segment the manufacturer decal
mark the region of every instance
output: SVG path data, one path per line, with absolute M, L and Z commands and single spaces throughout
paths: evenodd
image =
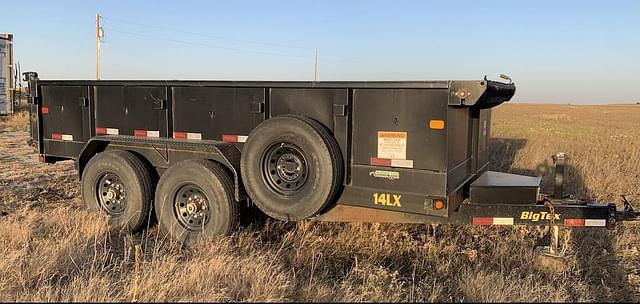
M 373 177 L 379 178 L 383 178 L 391 180 L 396 180 L 400 178 L 400 173 L 398 172 L 393 171 L 375 170 L 376 171 L 369 172 L 369 175 Z
M 526 220 L 530 221 L 535 222 L 542 220 L 551 220 L 551 213 L 547 212 L 541 212 L 523 211 L 520 216 L 520 220 Z M 554 220 L 560 220 L 560 218 L 561 214 L 554 214 Z

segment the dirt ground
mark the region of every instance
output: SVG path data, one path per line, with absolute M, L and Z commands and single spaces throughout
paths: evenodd
M 0 212 L 7 213 L 24 206 L 31 206 L 35 207 L 46 203 L 59 202 L 72 199 L 79 196 L 77 184 L 77 178 L 72 162 L 63 162 L 53 165 L 47 165 L 38 162 L 38 155 L 34 148 L 27 145 L 28 135 L 24 126 L 27 117 L 22 115 L 0 122 L 0 191 L 3 195 L 0 199 Z
M 37 153 L 25 143 L 28 138 L 25 114 L 0 120 L 0 243 L 0 301 L 445 301 L 449 302 L 490 301 L 577 301 L 636 302 L 640 300 L 640 223 L 625 223 L 610 231 L 595 229 L 575 229 L 567 237 L 566 258 L 556 264 L 539 262 L 533 248 L 543 240 L 544 231 L 530 227 L 483 227 L 440 225 L 396 225 L 299 222 L 289 223 L 267 220 L 244 226 L 232 237 L 204 242 L 186 250 L 158 236 L 154 227 L 132 237 L 108 232 L 100 218 L 85 211 L 81 204 L 78 179 L 71 161 L 48 165 L 37 162 Z M 543 176 L 543 190 L 551 190 L 551 176 L 545 172 L 545 162 L 556 151 L 568 152 L 570 159 L 568 190 L 579 197 L 614 202 L 622 192 L 640 208 L 640 106 L 500 105 L 493 114 L 491 157 L 493 170 Z

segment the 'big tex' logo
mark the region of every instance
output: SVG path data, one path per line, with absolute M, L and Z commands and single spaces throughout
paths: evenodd
M 536 222 L 542 220 L 551 220 L 552 218 L 551 219 L 552 214 L 548 212 L 541 212 L 523 211 L 521 214 L 520 219 L 523 220 L 528 220 L 534 222 Z M 560 214 L 554 214 L 553 220 L 560 220 Z

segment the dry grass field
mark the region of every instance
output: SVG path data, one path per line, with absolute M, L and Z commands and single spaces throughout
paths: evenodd
M 529 227 L 484 227 L 437 225 L 348 224 L 306 222 L 288 223 L 266 220 L 244 225 L 237 234 L 229 238 L 204 242 L 190 249 L 183 249 L 159 237 L 154 226 L 135 237 L 109 233 L 99 218 L 84 211 L 81 205 L 79 186 L 72 163 L 40 164 L 31 148 L 26 146 L 26 115 L 0 121 L 0 301 L 400 301 L 438 301 L 455 302 L 488 301 L 640 301 L 640 223 L 624 223 L 615 230 L 577 229 L 570 233 L 566 260 L 560 268 L 554 269 L 537 262 L 534 247 L 542 238 L 542 230 Z M 579 197 L 608 201 L 618 200 L 617 194 L 625 193 L 637 206 L 640 201 L 640 106 L 590 106 L 513 104 L 500 106 L 494 111 L 491 141 L 493 170 L 533 175 L 544 172 L 544 161 L 557 151 L 567 152 L 570 158 L 568 189 Z M 548 173 L 543 180 L 545 190 L 551 190 Z

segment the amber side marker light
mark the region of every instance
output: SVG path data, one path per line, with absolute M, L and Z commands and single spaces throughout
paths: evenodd
M 435 199 L 437 200 L 434 200 L 434 209 L 439 210 L 443 209 L 445 208 L 445 204 L 443 200 L 439 199 Z
M 443 120 L 430 120 L 429 125 L 430 128 L 433 129 L 444 129 L 445 127 L 445 121 Z

